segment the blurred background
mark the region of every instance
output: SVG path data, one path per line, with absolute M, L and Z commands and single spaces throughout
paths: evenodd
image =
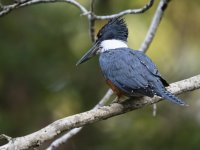
M 74 66 L 80 57 L 92 46 L 88 32 L 88 23 L 85 16 L 80 16 L 80 11 L 72 5 L 64 3 L 53 3 L 51 4 L 40 4 L 16 10 L 5 16 L 0 18 L 0 132 L 8 135 L 12 137 L 21 136 L 31 133 L 39 129 L 60 118 L 85 111 L 91 109 L 104 95 L 108 88 L 101 74 L 97 57 L 78 67 Z M 158 109 L 156 118 L 152 116 L 152 108 L 151 106 L 87 126 L 77 135 L 70 139 L 69 142 L 60 147 L 59 150 L 66 150 L 64 149 L 77 150 L 81 149 L 88 150 L 128 150 L 132 149 L 141 150 L 155 150 L 200 149 L 200 90 L 179 95 L 191 106 L 186 108 L 177 106 L 165 101 L 158 103 Z M 200 1 L 176 0 L 172 0 L 167 9 L 154 39 L 147 53 L 157 65 L 163 77 L 170 83 L 194 76 L 200 73 L 200 18 Z M 153 15 L 159 1 L 157 0 L 154 5 L 148 12 L 142 14 L 125 16 L 129 29 L 129 36 L 128 43 L 131 48 L 138 49 L 143 41 L 148 29 Z M 98 15 L 106 15 L 120 11 L 129 8 L 139 8 L 146 4 L 147 0 L 124 1 L 120 0 L 96 0 L 95 10 Z M 105 21 L 96 21 L 96 32 L 107 22 Z M 85 6 L 89 9 L 89 1 L 79 0 Z M 45 149 L 50 142 L 46 142 L 40 149 Z

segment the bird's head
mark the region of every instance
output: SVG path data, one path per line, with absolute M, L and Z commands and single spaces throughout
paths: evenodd
M 127 42 L 128 34 L 128 30 L 127 26 L 125 22 L 122 18 L 115 18 L 113 19 L 112 19 L 106 24 L 101 28 L 97 35 L 97 39 L 91 49 L 84 55 L 82 57 L 77 63 L 77 65 L 78 65 L 86 61 L 92 57 L 99 53 L 101 53 L 109 49 L 113 49 L 123 47 L 127 47 L 126 42 Z

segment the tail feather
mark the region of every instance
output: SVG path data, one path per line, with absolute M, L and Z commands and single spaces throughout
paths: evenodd
M 174 95 L 168 91 L 167 90 L 163 90 L 162 92 L 158 94 L 158 95 L 167 100 L 179 105 L 184 106 L 190 106 L 187 104 L 182 100 Z

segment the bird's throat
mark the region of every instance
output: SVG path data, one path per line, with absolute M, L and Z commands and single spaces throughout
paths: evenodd
M 119 48 L 127 48 L 128 46 L 126 42 L 121 40 L 117 40 L 111 39 L 113 40 L 105 40 L 101 42 L 100 47 L 100 53 L 102 53 L 109 50 Z

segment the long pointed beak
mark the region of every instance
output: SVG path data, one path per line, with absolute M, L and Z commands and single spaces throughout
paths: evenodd
M 88 60 L 92 57 L 95 56 L 99 46 L 99 42 L 96 42 L 88 52 L 84 54 L 80 60 L 76 63 L 76 67 L 77 66 Z

